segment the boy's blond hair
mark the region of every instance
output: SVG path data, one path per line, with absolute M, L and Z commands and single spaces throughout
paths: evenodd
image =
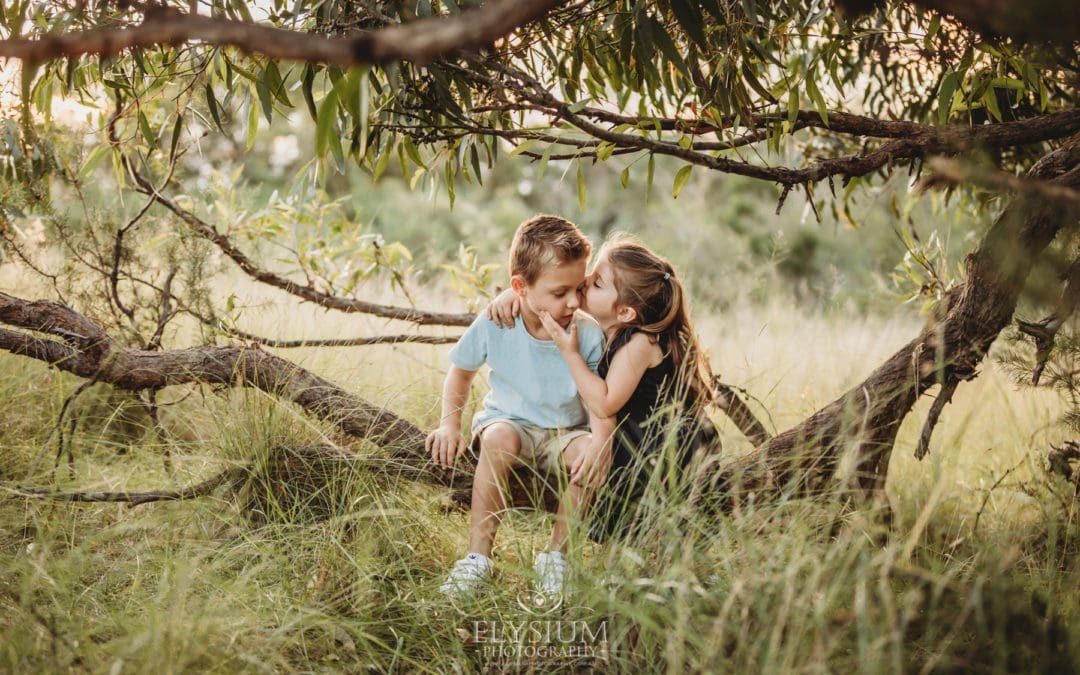
M 540 214 L 525 221 L 518 226 L 511 245 L 509 259 L 510 275 L 521 275 L 527 284 L 531 285 L 536 282 L 545 267 L 586 259 L 590 256 L 592 247 L 590 242 L 575 224 L 563 218 L 554 215 Z

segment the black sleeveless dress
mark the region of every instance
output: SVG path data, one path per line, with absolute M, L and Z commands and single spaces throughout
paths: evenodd
M 675 366 L 669 354 L 659 365 L 646 369 L 637 387 L 617 415 L 611 470 L 591 509 L 589 537 L 598 542 L 633 533 L 641 524 L 644 514 L 642 499 L 651 480 L 667 487 L 673 472 L 678 479 L 698 449 L 715 442 L 718 436 L 716 429 L 703 415 L 692 415 L 676 401 L 674 394 Z M 621 332 L 609 345 L 599 363 L 597 373 L 602 379 L 607 377 L 613 357 L 638 331 L 633 327 Z

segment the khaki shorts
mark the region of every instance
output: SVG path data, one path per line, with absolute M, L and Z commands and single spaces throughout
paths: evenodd
M 470 446 L 475 457 L 479 458 L 481 436 L 484 430 L 495 424 L 504 424 L 513 428 L 517 433 L 521 443 L 521 448 L 518 458 L 518 463 L 546 470 L 554 470 L 560 466 L 562 455 L 571 442 L 580 437 L 590 435 L 589 429 L 581 427 L 568 429 L 551 429 L 504 419 L 493 419 L 475 427 L 472 431 Z

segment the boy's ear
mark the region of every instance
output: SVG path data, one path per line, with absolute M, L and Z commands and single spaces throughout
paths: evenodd
M 511 290 L 520 297 L 524 297 L 527 285 L 523 276 L 515 274 L 511 276 Z
M 636 310 L 629 306 L 621 306 L 616 313 L 616 317 L 619 322 L 625 324 L 632 324 L 638 317 Z

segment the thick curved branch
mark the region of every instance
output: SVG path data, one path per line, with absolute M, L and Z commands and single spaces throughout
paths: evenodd
M 539 0 L 524 2 L 513 0 L 489 0 L 482 7 L 450 16 L 432 17 L 346 37 L 329 37 L 257 24 L 183 13 L 175 9 L 148 5 L 144 7 L 144 20 L 136 26 L 47 35 L 40 38 L 0 40 L 0 56 L 38 62 L 90 54 L 114 56 L 127 49 L 182 44 L 195 41 L 216 46 L 228 46 L 278 59 L 324 63 L 340 66 L 383 63 L 402 60 L 425 64 L 438 56 L 458 51 L 482 48 L 522 26 L 546 15 L 566 0 Z
M 956 288 L 942 301 L 939 313 L 922 332 L 856 386 L 796 426 L 780 434 L 728 468 L 723 487 L 732 488 L 738 480 L 746 490 L 768 486 L 774 477 L 780 485 L 796 480 L 812 490 L 836 479 L 851 480 L 865 491 L 882 488 L 899 426 L 918 398 L 940 380 L 942 368 L 973 373 L 1002 329 L 1010 323 L 1018 297 L 1036 260 L 1066 223 L 1062 210 L 1044 202 L 1020 197 L 1011 202 L 966 260 L 967 282 Z M 1056 150 L 1043 157 L 1029 172 L 1028 178 L 1054 181 L 1072 189 L 1080 185 L 1080 135 L 1074 136 Z M 854 451 L 853 475 L 836 477 L 844 453 Z
M 422 325 L 469 326 L 475 317 L 471 314 L 437 312 L 385 305 L 331 295 L 310 286 L 297 283 L 283 276 L 260 267 L 233 244 L 229 238 L 219 232 L 212 226 L 161 193 L 127 161 L 125 156 L 124 161 L 136 181 L 139 191 L 144 193 L 176 215 L 195 232 L 215 245 L 244 272 L 255 280 L 280 289 L 292 295 L 327 308 L 349 313 L 364 313 L 386 318 L 407 321 Z

